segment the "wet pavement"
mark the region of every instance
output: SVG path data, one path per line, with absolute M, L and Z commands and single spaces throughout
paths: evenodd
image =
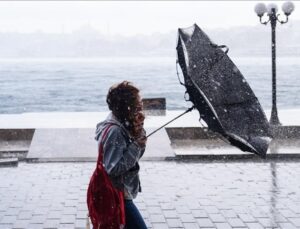
M 141 181 L 143 191 L 135 201 L 144 217 L 149 228 L 223 228 L 300 228 L 300 161 L 270 162 L 220 162 L 216 163 L 161 161 L 141 161 Z M 86 191 L 89 180 L 95 166 L 94 162 L 88 163 L 40 163 L 36 164 L 20 163 L 18 167 L 0 169 L 0 228 L 86 228 Z

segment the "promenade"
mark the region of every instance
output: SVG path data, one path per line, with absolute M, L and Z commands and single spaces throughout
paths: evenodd
M 191 162 L 187 163 L 181 162 L 158 162 L 142 161 L 141 166 L 141 176 L 142 192 L 135 201 L 138 206 L 149 228 L 185 228 L 189 229 L 198 228 L 251 228 L 255 229 L 266 228 L 300 228 L 300 163 L 296 161 L 276 162 L 241 162 L 213 163 Z M 13 228 L 43 229 L 50 228 L 69 228 L 84 229 L 86 225 L 86 191 L 89 180 L 96 163 L 40 163 L 34 164 L 20 163 L 17 168 L 0 168 L 0 229 Z
M 236 160 L 203 160 L 199 158 L 180 158 L 176 160 L 164 160 L 165 152 L 160 151 L 161 157 L 150 150 L 145 152 L 145 156 L 141 162 L 141 176 L 142 192 L 135 201 L 143 216 L 149 228 L 185 228 L 189 229 L 198 228 L 271 228 L 300 228 L 300 160 L 298 156 L 300 152 L 299 138 L 279 141 L 282 152 L 291 151 L 291 157 L 271 158 L 267 160 L 258 160 L 249 159 L 246 153 L 239 151 L 234 152 L 243 155 Z M 85 161 L 74 157 L 72 162 L 50 162 L 49 157 L 41 163 L 34 163 L 24 160 L 19 161 L 16 167 L 0 167 L 0 229 L 13 228 L 39 229 L 62 228 L 84 229 L 86 225 L 87 208 L 86 203 L 86 191 L 90 177 L 95 167 L 96 149 L 93 149 L 94 159 Z M 51 129 L 64 131 L 70 131 L 75 128 L 88 130 L 83 136 L 95 127 L 95 123 L 104 119 L 107 113 L 59 113 L 4 115 L 0 115 L 0 129 L 11 128 L 9 129 L 32 128 L 43 131 Z M 174 140 L 171 147 L 174 151 L 175 155 L 194 154 L 198 155 L 205 151 L 210 153 L 223 151 L 225 145 L 204 147 L 202 143 L 193 139 L 186 141 Z M 180 111 L 167 112 L 166 116 L 148 116 L 144 126 L 149 129 L 157 127 L 179 114 Z M 199 127 L 197 112 L 193 111 L 170 125 L 172 127 Z M 285 125 L 298 126 L 300 122 L 297 118 L 300 112 L 288 110 L 281 118 L 281 122 Z M 236 148 L 225 146 L 226 155 Z M 153 149 L 154 142 L 150 149 Z

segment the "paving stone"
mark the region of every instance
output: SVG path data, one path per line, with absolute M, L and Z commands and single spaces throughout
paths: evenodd
M 21 209 L 22 208 L 9 207 L 11 208 L 9 208 L 5 211 L 5 215 L 8 216 L 16 216 L 20 213 Z
M 178 216 L 178 214 L 176 210 L 163 210 L 163 214 L 165 217 L 166 218 L 177 218 Z
M 192 211 L 190 209 L 185 206 L 176 206 L 176 211 L 181 214 L 182 213 L 189 213 Z
M 25 229 L 29 228 L 30 220 L 17 220 L 12 226 L 13 229 Z M 1 229 L 1 225 L 0 227 Z
M 290 222 L 291 221 L 296 227 L 300 227 L 300 218 L 288 218 Z
M 59 224 L 58 229 L 74 229 L 75 227 L 75 225 L 73 224 Z
M 287 222 L 289 223 L 279 223 L 280 227 L 284 229 L 297 229 L 297 227 L 291 223 Z
M 199 198 L 199 202 L 200 206 L 210 206 L 214 203 L 209 199 L 205 198 L 201 198 L 200 200 Z
M 199 225 L 196 223 L 183 223 L 183 227 L 187 229 L 200 229 Z
M 214 222 L 226 222 L 226 220 L 223 216 L 222 214 L 209 214 L 209 218 L 213 221 L 212 222 L 216 223 Z
M 60 222 L 61 224 L 74 223 L 75 221 L 75 217 L 76 219 L 75 215 L 62 215 L 60 218 Z
M 289 204 L 289 209 L 298 214 L 300 214 L 300 210 L 299 205 L 294 205 L 294 203 L 290 203 L 292 204 Z
M 156 206 L 158 206 L 156 207 L 160 206 L 159 202 L 156 200 L 155 200 L 151 199 L 153 200 L 145 200 L 145 202 L 147 206 L 147 207 Z
M 51 199 L 47 200 L 42 200 L 37 203 L 37 206 L 40 207 L 47 207 L 47 209 L 51 206 L 52 202 L 51 203 Z
M 252 214 L 250 215 L 252 215 L 256 218 L 268 218 L 268 215 L 264 212 L 258 211 L 254 211 L 250 213 Z
M 0 212 L 4 212 L 9 208 L 10 204 L 11 203 L 6 202 L 3 202 L 3 200 L 5 198 L 5 201 L 7 201 L 6 198 L 7 197 L 1 197 L 2 199 L 2 201 L 0 198 L 1 203 L 0 201 Z
M 219 209 L 214 206 L 202 206 L 202 209 L 206 211 L 207 213 L 211 213 L 211 214 L 215 213 L 219 213 Z
M 196 222 L 196 221 L 192 214 L 179 214 L 179 220 L 180 218 L 181 222 L 186 223 L 191 223 Z
M 22 211 L 31 211 L 33 213 L 36 208 L 36 205 L 31 203 L 24 205 L 23 206 L 21 210 Z
M 86 229 L 86 220 L 76 220 L 75 223 L 75 229 Z
M 59 220 L 55 219 L 49 219 L 45 220 L 45 221 L 43 225 L 43 228 L 47 229 L 50 228 L 48 229 L 58 228 L 59 226 Z
M 44 223 L 46 219 L 46 215 L 33 215 L 30 221 L 31 224 L 40 224 Z
M 49 210 L 48 208 L 44 207 L 39 207 L 41 208 L 36 208 L 33 213 L 33 215 L 44 215 L 48 214 Z
M 147 228 L 152 228 L 152 224 L 149 219 L 144 219 L 144 221 L 146 225 Z
M 28 227 L 28 229 L 30 228 L 31 229 L 44 229 L 43 224 L 29 224 Z
M 201 227 L 201 229 L 216 229 L 216 227 Z
M 215 223 L 216 227 L 216 228 L 221 229 L 232 229 L 232 227 L 227 223 Z
M 31 219 L 32 217 L 32 212 L 30 211 L 20 211 L 17 217 L 18 219 L 22 220 Z
M 162 211 L 160 207 L 152 206 L 151 206 L 147 208 L 147 211 L 151 214 L 162 214 Z
M 0 210 L 0 223 L 1 221 L 1 220 L 5 214 L 5 212 L 1 212 Z
M 198 224 L 201 228 L 204 227 L 214 227 L 214 225 L 212 221 L 208 218 L 197 218 L 196 220 Z
M 206 212 L 203 210 L 192 210 L 192 215 L 196 218 L 207 218 L 208 216 L 207 212 Z
M 10 207 L 15 208 L 20 208 L 24 206 L 24 200 L 19 200 L 15 198 L 15 202 L 14 200 L 10 205 Z
M 285 209 L 281 210 L 281 208 L 279 211 L 284 217 L 289 218 L 297 218 L 298 217 L 297 214 L 289 209 Z
M 138 209 L 141 210 L 146 210 L 147 208 L 144 202 L 139 202 L 141 203 L 135 203 Z
M 159 215 L 155 214 L 154 215 L 150 215 L 150 217 L 149 218 L 151 223 L 161 223 L 166 222 L 165 217 L 163 215 Z
M 65 207 L 63 210 L 63 215 L 74 215 L 78 212 L 77 211 L 76 207 Z
M 49 209 L 49 211 L 63 211 L 64 207 L 63 204 L 52 204 Z
M 269 218 L 258 218 L 258 221 L 262 226 L 267 227 L 272 227 L 272 228 L 277 226 L 277 223 L 273 221 Z
M 288 219 L 284 217 L 284 216 L 279 213 L 275 213 L 277 214 L 273 214 L 275 215 L 271 217 L 273 218 L 275 222 L 288 222 Z
M 139 209 L 140 213 L 144 219 L 146 219 L 150 218 L 150 215 L 147 210 L 140 210 Z
M 17 218 L 17 216 L 3 216 L 1 220 L 0 224 L 12 224 L 16 222 Z
M 170 229 L 171 228 L 179 228 L 183 227 L 183 225 L 181 221 L 179 221 L 181 220 L 176 218 L 174 219 L 168 218 L 170 219 L 166 219 L 167 223 Z
M 62 215 L 62 212 L 60 211 L 49 211 L 48 215 L 47 213 L 47 218 L 50 219 L 60 219 Z
M 195 210 L 200 208 L 200 207 L 199 203 L 195 202 L 195 200 L 191 201 L 193 202 L 188 202 L 186 203 L 187 207 L 191 210 Z
M 246 223 L 247 227 L 250 229 L 264 229 L 264 228 L 261 224 L 257 223 Z
M 77 211 L 76 215 L 76 219 L 86 219 L 87 217 L 88 212 L 86 211 Z
M 230 218 L 229 217 L 228 222 L 232 227 L 244 227 L 246 226 L 241 219 L 237 218 Z
M 152 226 L 153 229 L 169 229 L 169 227 L 167 223 L 153 223 Z
M 252 215 L 248 214 L 244 214 L 240 213 L 239 215 L 238 213 L 238 217 L 244 222 L 257 222 L 257 218 L 256 220 Z

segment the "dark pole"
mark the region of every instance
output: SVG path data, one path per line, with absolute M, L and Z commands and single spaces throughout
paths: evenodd
M 277 109 L 276 94 L 276 28 L 277 18 L 276 14 L 275 9 L 272 9 L 272 12 L 270 16 L 269 15 L 270 18 L 272 34 L 272 106 L 270 122 L 271 125 L 281 125 L 280 121 L 279 121 Z

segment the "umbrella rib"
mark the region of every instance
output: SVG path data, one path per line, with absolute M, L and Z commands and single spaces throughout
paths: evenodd
M 219 118 L 215 110 L 212 105 L 209 101 L 205 95 L 202 91 L 194 81 L 191 77 L 191 81 L 192 81 L 194 85 L 198 90 L 206 101 L 209 106 L 214 114 L 216 118 L 217 118 L 220 125 L 223 129 L 223 125 L 220 123 Z

